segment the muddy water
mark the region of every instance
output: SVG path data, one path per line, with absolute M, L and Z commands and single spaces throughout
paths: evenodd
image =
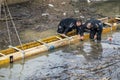
M 119 32 L 115 32 L 112 34 L 113 38 L 113 41 L 111 42 L 107 41 L 107 37 L 111 35 L 104 35 L 103 40 L 101 43 L 97 43 L 88 41 L 80 42 L 73 45 L 66 46 L 62 48 L 57 49 L 53 51 L 38 55 L 31 58 L 24 61 L 22 60 L 18 62 L 16 62 L 12 65 L 7 65 L 3 67 L 0 68 L 0 80 L 102 80 L 106 79 L 113 80 L 120 80 L 120 38 L 120 32 L 118 31 Z
M 42 32 L 38 31 L 39 32 L 36 31 L 27 29 L 23 32 L 21 32 L 20 37 L 21 35 L 21 39 L 23 43 L 36 40 L 48 37 L 54 35 L 56 35 L 56 30 L 58 29 L 54 28 L 52 29 L 50 29 Z

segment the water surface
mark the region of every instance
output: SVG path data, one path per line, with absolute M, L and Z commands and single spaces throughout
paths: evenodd
M 105 42 L 103 42 L 107 40 L 108 35 L 104 35 L 103 40 L 104 41 L 100 43 L 90 42 L 89 40 L 87 41 L 81 42 L 74 44 L 69 45 L 62 48 L 56 49 L 52 51 L 38 55 L 37 55 L 25 60 L 25 63 L 23 60 L 16 62 L 12 65 L 7 65 L 3 67 L 0 68 L 0 80 L 44 80 L 42 79 L 49 80 L 74 80 L 78 79 L 87 80 L 98 80 L 106 78 L 110 78 L 110 80 L 119 80 L 120 78 L 119 74 L 120 72 L 120 32 L 118 31 L 119 32 L 115 32 L 111 35 L 113 36 L 113 40 L 110 45 L 109 41 Z

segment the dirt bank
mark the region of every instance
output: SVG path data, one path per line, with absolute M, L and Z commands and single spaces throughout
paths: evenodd
M 102 4 L 98 6 L 97 7 L 98 3 L 91 3 L 89 4 L 84 1 L 74 0 L 32 0 L 26 3 L 11 5 L 9 7 L 11 12 L 16 25 L 19 32 L 19 34 L 29 29 L 34 31 L 41 32 L 49 29 L 56 28 L 60 20 L 67 17 L 81 18 L 85 21 L 87 19 L 92 17 L 97 18 L 103 17 L 104 13 L 100 7 L 104 6 L 108 7 L 107 6 L 101 3 L 99 4 Z M 5 21 L 0 21 L 0 37 L 1 35 L 0 42 L 0 49 L 5 48 L 9 44 L 7 32 Z M 15 37 L 15 32 L 12 25 L 9 20 L 9 26 L 11 33 L 10 33 L 12 37 L 12 45 L 16 45 L 18 44 L 18 40 L 16 36 Z M 4 19 L 4 14 L 2 11 L 2 16 Z M 117 6 L 116 12 L 117 11 L 119 7 Z M 113 9 L 113 11 L 115 7 L 116 8 L 115 6 Z M 97 10 L 100 9 L 101 11 Z M 109 4 L 111 3 L 106 3 Z

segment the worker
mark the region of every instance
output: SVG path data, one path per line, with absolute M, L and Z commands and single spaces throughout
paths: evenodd
M 88 20 L 85 24 L 86 28 L 90 30 L 90 39 L 94 41 L 95 40 L 97 40 L 99 43 L 101 41 L 101 37 L 103 28 L 103 25 L 101 21 L 95 19 L 92 19 Z
M 81 34 L 80 35 L 80 37 L 79 35 L 80 39 L 83 39 L 83 33 L 82 28 L 83 30 L 82 24 L 82 20 L 78 20 L 71 18 L 68 18 L 61 20 L 58 26 L 58 28 L 57 32 L 63 35 L 67 35 L 66 34 L 74 29 L 77 29 L 77 33 Z
M 78 37 L 81 41 L 84 40 L 84 32 L 86 32 L 86 27 L 82 24 L 82 20 L 78 20 L 76 23 L 77 26 L 76 26 Z

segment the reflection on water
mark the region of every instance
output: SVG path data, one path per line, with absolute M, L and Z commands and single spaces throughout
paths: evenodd
M 62 50 L 65 52 L 71 53 L 72 52 L 74 54 L 82 54 L 86 59 L 86 60 L 90 61 L 98 59 L 102 53 L 103 49 L 102 51 L 102 47 L 101 43 L 87 42 L 81 42 L 81 43 L 74 45 L 70 45 L 72 46 L 67 47 L 64 49 Z
M 86 47 L 85 46 L 83 50 L 87 53 L 82 55 L 84 55 L 84 56 L 88 61 L 95 60 L 99 59 L 101 57 L 102 53 L 103 49 L 102 51 L 102 47 L 101 43 L 92 43 L 92 44 L 87 46 L 86 44 Z M 88 46 L 90 49 L 87 48 Z M 87 52 L 87 50 L 88 50 L 88 51 Z

